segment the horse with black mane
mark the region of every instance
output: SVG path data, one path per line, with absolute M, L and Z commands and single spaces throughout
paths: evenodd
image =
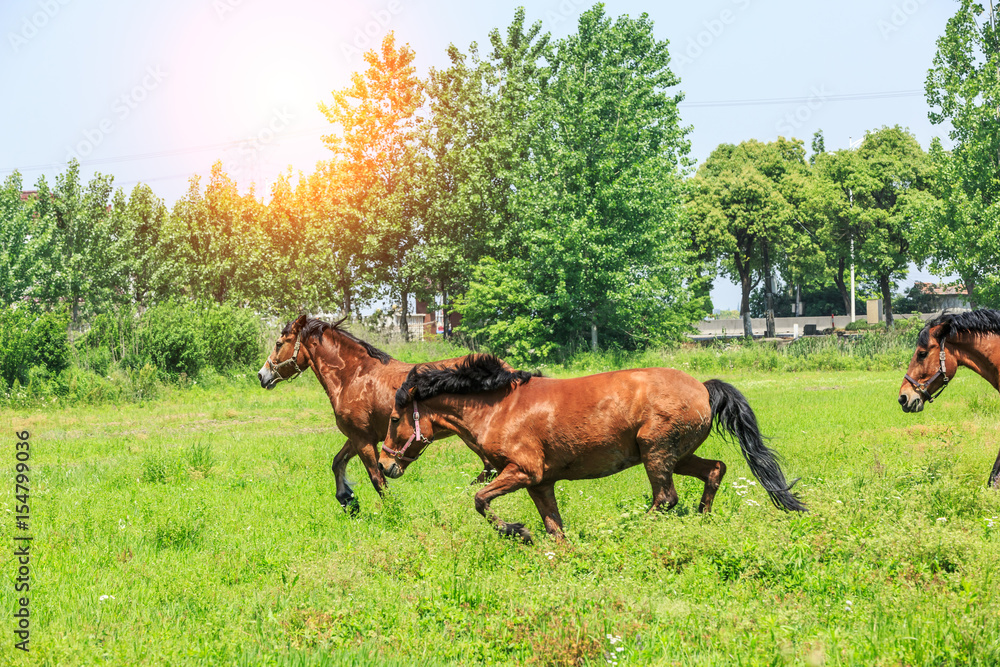
M 357 502 L 345 475 L 347 462 L 355 455 L 359 456 L 377 493 L 383 494 L 386 482 L 377 464 L 377 446 L 386 433 L 396 389 L 416 366 L 395 360 L 387 353 L 356 337 L 343 328 L 344 318 L 332 324 L 303 314 L 286 325 L 277 339 L 275 346 L 258 375 L 261 387 L 271 390 L 281 381 L 293 379 L 310 367 L 330 398 L 339 430 L 347 437 L 347 441 L 335 457 L 332 465 L 337 489 L 336 497 L 345 509 L 357 510 Z M 484 461 L 484 470 L 475 481 L 483 482 L 494 472 Z M 431 368 L 457 363 L 461 357 L 432 363 Z
M 944 390 L 961 365 L 971 369 L 990 383 L 996 390 L 1000 391 L 1000 310 L 980 309 L 963 313 L 944 313 L 928 322 L 919 334 L 916 348 L 901 386 L 898 400 L 904 412 L 920 412 Z M 1000 452 L 988 478 L 988 486 L 1000 489 Z
M 497 477 L 475 494 L 475 508 L 505 535 L 517 535 L 530 544 L 531 534 L 522 524 L 503 522 L 489 507 L 494 498 L 525 488 L 541 515 L 546 530 L 560 540 L 564 538 L 553 486 L 558 480 L 606 477 L 642 462 L 652 487 L 653 499 L 651 510 L 672 508 L 678 501 L 672 474 L 695 476 L 705 484 L 699 511 L 708 512 L 727 468 L 723 462 L 699 458 L 693 454 L 709 435 L 714 420 L 717 431 L 735 436 L 751 470 L 779 509 L 805 511 L 805 506 L 791 491 L 772 452 L 765 446 L 755 416 L 744 396 L 733 386 L 715 379 L 702 383 L 681 371 L 663 368 L 624 370 L 572 379 L 551 379 L 509 369 L 493 355 L 470 355 L 455 366 L 446 368 L 413 368 L 398 390 L 379 464 L 390 478 L 399 478 L 439 432 L 453 432 L 498 471 Z

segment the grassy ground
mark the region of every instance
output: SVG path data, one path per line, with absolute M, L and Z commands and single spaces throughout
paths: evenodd
M 267 393 L 248 383 L 164 390 L 154 402 L 124 406 L 6 410 L 4 423 L 32 432 L 32 637 L 29 657 L 13 649 L 13 435 L 6 429 L 0 473 L 0 536 L 0 664 L 231 664 L 318 665 L 377 664 L 997 665 L 1000 655 L 1000 494 L 983 487 L 997 450 L 1000 401 L 984 381 L 965 370 L 923 414 L 905 416 L 895 402 L 902 372 L 743 372 L 721 376 L 744 390 L 808 505 L 810 514 L 791 516 L 777 511 L 753 482 L 737 448 L 712 436 L 698 454 L 725 460 L 730 469 L 711 516 L 694 514 L 701 485 L 684 477 L 677 480 L 682 503 L 669 514 L 646 516 L 650 491 L 641 466 L 603 480 L 561 483 L 556 488 L 570 543 L 562 547 L 547 539 L 529 497 L 521 492 L 493 504 L 504 519 L 525 521 L 537 537 L 530 547 L 499 538 L 473 508 L 471 481 L 479 461 L 456 439 L 438 443 L 379 501 L 356 459 L 349 468 L 363 509 L 353 518 L 339 510 L 328 464 L 344 440 L 334 428 L 328 402 L 311 376 Z

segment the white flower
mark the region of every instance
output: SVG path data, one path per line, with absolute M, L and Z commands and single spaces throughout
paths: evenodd
M 110 595 L 103 595 L 99 597 L 99 602 L 103 603 L 107 600 L 115 600 L 115 597 Z
M 937 522 L 942 523 L 946 522 L 948 518 L 944 517 L 940 517 L 936 519 Z
M 552 560 L 554 557 L 555 553 L 553 552 L 545 552 L 545 554 L 549 560 Z
M 759 506 L 759 503 L 755 501 L 752 499 L 747 499 L 745 504 L 752 506 Z

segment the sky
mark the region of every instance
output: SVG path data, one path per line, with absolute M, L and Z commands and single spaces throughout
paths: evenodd
M 519 2 L 472 3 L 441 0 L 178 0 L 168 3 L 115 0 L 5 0 L 0 6 L 0 68 L 7 97 L 0 107 L 0 179 L 18 169 L 28 190 L 42 174 L 51 182 L 73 156 L 79 159 L 84 180 L 97 172 L 114 175 L 115 185 L 128 190 L 143 181 L 170 205 L 187 191 L 192 174 L 204 178 L 219 159 L 241 186 L 253 182 L 264 194 L 282 171 L 309 172 L 330 154 L 320 139 L 332 129 L 316 106 L 350 83 L 351 74 L 363 68 L 362 52 L 379 44 L 389 30 L 414 49 L 419 73 L 447 65 L 446 48 L 453 43 L 465 52 L 473 41 L 485 46 L 492 28 L 506 29 Z M 737 0 L 678 1 L 606 1 L 609 16 L 650 14 L 658 38 L 669 40 L 673 69 L 681 78 L 683 124 L 690 126 L 691 156 L 700 163 L 721 143 L 796 137 L 809 146 L 815 130 L 823 129 L 827 150 L 846 148 L 872 130 L 898 124 L 911 130 L 925 149 L 936 135 L 947 141 L 947 127 L 930 125 L 922 88 L 940 36 L 959 3 L 952 0 L 846 0 L 841 2 Z M 575 31 L 578 16 L 593 4 L 582 0 L 524 2 L 528 22 L 540 21 L 555 39 Z M 739 288 L 720 277 L 712 292 L 715 308 L 738 308 Z M 932 276 L 913 267 L 903 287 Z

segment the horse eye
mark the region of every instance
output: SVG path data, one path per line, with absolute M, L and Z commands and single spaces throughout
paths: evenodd
M 400 420 L 400 418 L 398 417 L 391 417 L 390 420 L 393 423 L 398 423 Z
M 927 357 L 929 352 L 925 351 L 919 351 L 917 355 L 919 359 L 923 359 Z
M 275 348 L 276 350 L 280 348 L 282 343 L 280 339 L 275 343 Z

